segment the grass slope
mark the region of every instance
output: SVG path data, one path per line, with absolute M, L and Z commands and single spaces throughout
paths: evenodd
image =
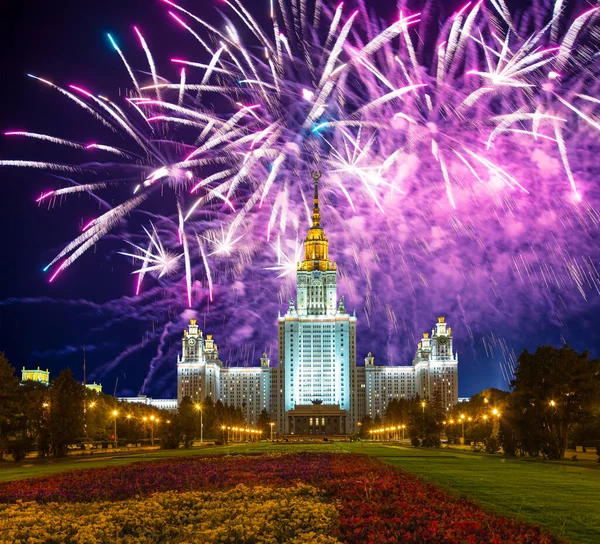
M 365 443 L 343 444 L 347 451 L 371 455 L 423 478 L 463 497 L 469 498 L 490 511 L 540 525 L 548 529 L 552 533 L 573 543 L 600 543 L 600 470 L 590 465 L 582 466 L 570 461 L 556 463 L 535 460 L 507 459 L 497 456 L 447 450 L 430 450 Z

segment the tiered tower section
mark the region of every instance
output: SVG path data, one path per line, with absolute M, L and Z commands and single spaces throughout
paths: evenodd
M 431 337 L 425 332 L 418 346 L 413 363 L 415 370 L 416 392 L 421 398 L 432 399 L 439 394 L 444 408 L 448 409 L 458 402 L 458 354 L 453 351 L 453 342 L 452 329 L 448 327 L 444 317 L 438 317 L 438 321 L 431 333 Z
M 315 177 L 312 223 L 304 242 L 304 260 L 297 265 L 297 304 L 291 299 L 286 315 L 278 318 L 279 338 L 279 363 L 282 368 L 284 387 L 283 411 L 287 412 L 300 405 L 309 405 L 315 401 L 323 405 L 337 405 L 342 410 L 351 411 L 351 367 L 356 364 L 356 317 L 346 313 L 343 298 L 337 300 L 337 265 L 329 260 L 329 242 L 322 226 L 319 206 L 318 181 Z
M 220 371 L 223 365 L 219 357 L 217 344 L 213 340 L 212 335 L 207 335 L 205 340 L 197 324 L 196 319 L 191 319 L 187 330 L 183 330 L 182 347 L 182 356 L 178 355 L 177 364 L 178 386 L 178 404 L 184 396 L 190 396 L 194 402 L 200 402 L 209 397 L 215 402 L 220 396 Z

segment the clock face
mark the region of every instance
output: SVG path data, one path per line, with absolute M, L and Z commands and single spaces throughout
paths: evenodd
M 447 338 L 445 337 L 440 337 L 438 341 L 439 344 L 441 345 L 445 345 L 447 342 Z
M 195 338 L 190 338 L 188 341 L 189 346 L 193 346 L 197 343 L 196 342 Z

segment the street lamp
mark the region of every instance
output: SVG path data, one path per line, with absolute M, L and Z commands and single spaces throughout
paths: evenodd
M 196 402 L 195 407 L 198 412 L 199 410 L 200 416 L 200 442 L 202 445 L 203 441 L 203 418 L 202 405 Z
M 118 446 L 117 431 L 117 418 L 118 412 L 115 408 L 112 412 L 112 414 L 114 418 L 114 440 L 115 448 L 119 447 Z
M 275 423 L 274 422 L 270 422 L 269 424 L 270 426 L 271 442 L 273 442 L 274 441 L 273 436 L 274 427 Z
M 462 426 L 462 433 L 461 444 L 464 445 L 465 436 L 464 435 L 464 425 L 465 415 L 461 413 L 460 418 Z
M 156 419 L 154 415 L 152 415 L 150 416 L 151 426 L 151 444 L 153 447 L 154 443 L 154 423 L 155 419 Z
M 425 439 L 425 420 L 424 415 L 425 405 L 426 405 L 425 401 L 423 401 L 421 402 L 422 410 L 422 436 L 423 442 Z

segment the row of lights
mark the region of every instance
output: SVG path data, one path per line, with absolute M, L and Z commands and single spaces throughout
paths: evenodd
M 143 416 L 141 419 L 145 422 L 149 420 L 153 423 L 158 423 L 162 420 L 152 414 L 151 416 Z M 119 413 L 117 409 L 113 409 L 111 413 L 113 417 L 117 417 Z M 89 408 L 92 409 L 96 406 L 96 401 L 92 401 L 89 405 Z M 125 417 L 129 420 L 133 419 L 133 415 L 128 413 Z M 169 424 L 171 423 L 171 420 L 167 418 L 166 423 Z M 44 406 L 48 405 L 46 402 Z
M 458 423 L 464 423 L 465 420 L 469 422 L 473 420 L 473 418 L 469 416 L 465 416 L 465 414 L 461 414 L 459 418 L 456 419 L 458 420 L 451 419 L 448 421 L 444 421 L 442 422 L 444 425 Z M 499 418 L 501 414 L 500 413 L 495 407 L 492 411 L 493 416 L 494 416 Z M 485 414 L 481 417 L 485 421 L 487 421 L 489 415 Z
M 399 425 L 397 426 L 383 427 L 378 429 L 374 429 L 369 431 L 373 438 L 375 438 L 375 435 L 380 435 L 383 433 L 394 433 L 402 431 L 402 438 L 404 441 L 404 432 L 407 427 L 406 425 Z

